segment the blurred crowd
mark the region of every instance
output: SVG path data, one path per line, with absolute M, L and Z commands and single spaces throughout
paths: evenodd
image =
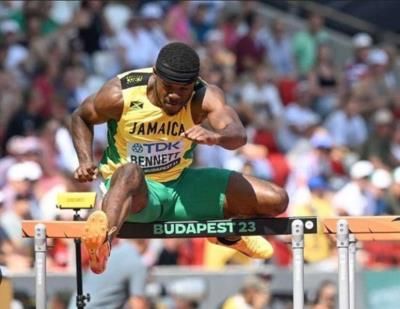
M 237 111 L 248 132 L 249 143 L 236 151 L 228 151 L 218 147 L 197 146 L 195 162 L 196 166 L 222 167 L 253 175 L 276 183 L 286 188 L 290 197 L 290 204 L 286 215 L 309 215 L 323 217 L 338 215 L 400 215 L 400 70 L 396 47 L 387 42 L 375 42 L 368 33 L 356 33 L 351 39 L 352 56 L 341 64 L 335 56 L 337 50 L 330 33 L 324 26 L 324 17 L 311 12 L 306 18 L 303 29 L 291 30 L 283 19 L 268 19 L 262 13 L 264 6 L 257 1 L 0 1 L 0 176 L 0 264 L 15 272 L 24 272 L 33 268 L 32 241 L 21 238 L 20 223 L 22 219 L 70 219 L 72 213 L 55 208 L 55 198 L 60 191 L 98 191 L 98 183 L 81 184 L 74 181 L 72 174 L 78 163 L 69 131 L 70 114 L 88 95 L 96 91 L 106 81 L 122 71 L 152 66 L 160 48 L 168 41 L 182 41 L 194 46 L 201 57 L 201 78 L 224 89 L 227 102 Z M 272 261 L 258 262 L 252 261 L 231 250 L 212 245 L 202 239 L 156 240 L 150 242 L 141 256 L 148 267 L 160 265 L 193 265 L 217 269 L 229 264 L 250 265 L 264 263 L 289 267 L 291 258 L 286 238 L 272 237 L 276 252 Z M 393 243 L 365 244 L 359 258 L 364 267 L 388 267 L 400 264 L 399 246 Z M 307 236 L 305 255 L 306 262 L 317 267 L 334 267 L 335 247 L 333 241 L 322 234 Z M 57 240 L 52 243 L 49 258 L 49 271 L 69 271 L 74 268 L 73 251 L 71 242 Z M 107 142 L 105 125 L 95 127 L 94 153 L 98 161 Z

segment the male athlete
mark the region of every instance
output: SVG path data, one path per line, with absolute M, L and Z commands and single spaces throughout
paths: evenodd
M 104 179 L 105 195 L 102 202 L 102 210 L 95 211 L 88 217 L 82 239 L 89 253 L 91 270 L 96 273 L 103 273 L 111 248 L 111 241 L 125 221 L 140 222 L 218 219 L 236 217 L 275 216 L 285 211 L 289 200 L 285 191 L 271 183 L 228 170 L 210 168 L 198 169 L 190 168 L 195 144 L 219 145 L 227 149 L 236 149 L 246 144 L 246 133 L 236 113 L 226 104 L 221 89 L 205 82 L 199 76 L 200 63 L 198 55 L 190 46 L 176 42 L 166 45 L 160 51 L 154 67 L 126 72 L 109 81 L 95 94 L 86 99 L 72 115 L 72 134 L 80 165 L 75 172 L 75 178 L 82 182 L 95 180 L 99 171 Z M 231 247 L 250 257 L 265 259 L 270 258 L 273 252 L 271 245 L 261 236 L 244 237 L 210 238 L 210 242 Z M 107 121 L 108 129 L 108 145 L 98 169 L 92 154 L 93 126 Z

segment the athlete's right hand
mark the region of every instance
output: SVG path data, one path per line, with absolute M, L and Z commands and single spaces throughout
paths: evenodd
M 92 181 L 96 179 L 98 175 L 98 170 L 97 166 L 93 163 L 81 163 L 74 173 L 74 178 L 80 182 L 88 182 Z

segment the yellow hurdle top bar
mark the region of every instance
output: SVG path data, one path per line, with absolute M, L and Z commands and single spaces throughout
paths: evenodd
M 95 206 L 96 198 L 96 192 L 67 192 L 63 193 L 58 193 L 56 203 L 57 208 L 64 209 L 90 209 Z

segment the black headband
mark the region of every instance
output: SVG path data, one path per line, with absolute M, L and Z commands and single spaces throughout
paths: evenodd
M 161 78 L 167 81 L 179 83 L 188 83 L 188 84 L 193 82 L 198 78 L 199 72 L 199 68 L 196 68 L 192 70 L 179 71 L 173 68 L 172 68 L 167 64 L 159 60 L 158 59 L 155 66 L 156 74 Z

